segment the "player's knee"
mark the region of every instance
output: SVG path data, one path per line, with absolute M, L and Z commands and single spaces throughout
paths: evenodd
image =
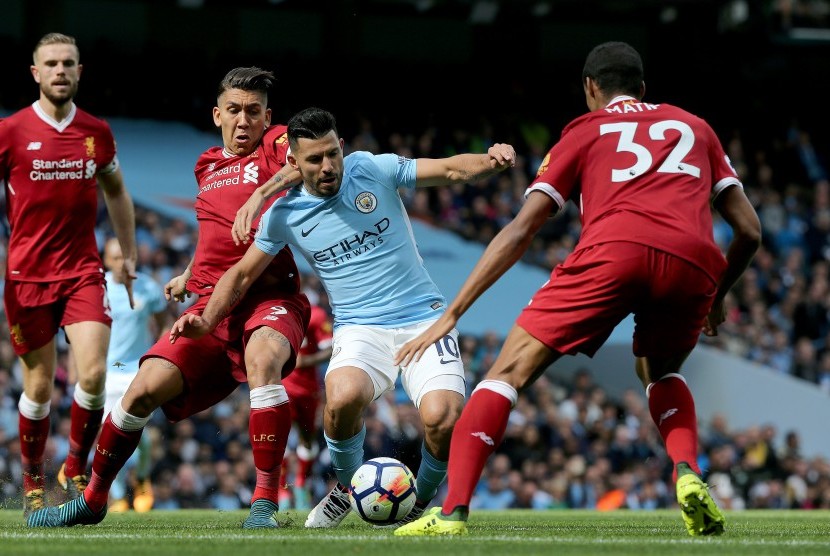
M 253 387 L 269 384 L 278 383 L 282 376 L 283 369 L 291 353 L 283 350 L 277 351 L 256 350 L 256 352 L 245 355 L 246 369 L 249 384 Z
M 28 398 L 37 403 L 46 403 L 51 399 L 53 390 L 53 381 L 49 380 L 36 380 L 34 381 L 30 381 L 25 390 L 25 392 Z
M 141 417 L 149 416 L 157 408 L 180 392 L 182 388 L 179 383 L 171 383 L 163 381 L 147 380 L 145 373 L 141 373 L 131 382 L 121 401 L 122 407 L 129 414 Z
M 461 414 L 463 403 L 463 399 L 459 396 L 453 396 L 449 397 L 444 397 L 440 403 L 426 403 L 423 400 L 420 407 L 420 412 L 425 431 L 426 436 L 437 439 L 451 436 L 453 429 Z
M 359 417 L 368 404 L 365 400 L 361 392 L 354 388 L 345 387 L 335 389 L 327 394 L 325 410 L 332 423 L 344 418 Z
M 104 390 L 106 378 L 106 374 L 103 367 L 99 368 L 88 368 L 85 373 L 78 372 L 78 383 L 85 392 L 96 394 L 101 392 Z
M 125 394 L 121 402 L 123 409 L 128 413 L 136 416 L 143 417 L 148 415 L 161 405 L 158 400 L 156 395 L 143 383 L 133 383 Z

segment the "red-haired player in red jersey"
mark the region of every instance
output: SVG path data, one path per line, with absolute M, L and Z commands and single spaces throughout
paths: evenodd
M 288 397 L 280 379 L 293 368 L 308 324 L 310 309 L 307 298 L 300 290 L 300 277 L 290 249 L 282 249 L 251 287 L 252 292 L 230 309 L 214 332 L 197 340 L 182 338 L 173 345 L 166 339 L 159 340 L 141 359 L 139 372 L 104 422 L 93 463 L 91 480 L 83 496 L 60 507 L 49 507 L 29 515 L 29 527 L 56 527 L 99 523 L 106 515 L 109 489 L 117 474 L 138 445 L 143 429 L 158 406 L 172 422 L 184 419 L 219 402 L 246 380 L 250 388 L 249 434 L 257 476 L 250 513 L 243 524 L 243 528 L 276 528 L 280 469 L 291 424 Z M 200 297 L 186 312 L 201 313 L 221 275 L 243 257 L 247 246 L 234 244 L 230 232 L 237 211 L 258 187 L 274 183 L 273 175 L 284 165 L 288 146 L 283 125 L 270 126 L 271 109 L 267 107 L 267 90 L 273 81 L 272 73 L 253 67 L 232 69 L 221 81 L 212 119 L 222 132 L 223 146 L 209 149 L 199 159 L 194 170 L 197 182 L 196 210 L 199 227 L 199 239 L 193 260 L 184 274 L 171 280 L 165 287 L 166 295 L 181 301 L 193 291 Z
M 522 311 L 485 379 L 476 387 L 453 432 L 448 471 L 449 490 L 443 507 L 395 531 L 396 535 L 465 534 L 470 500 L 486 460 L 501 443 L 509 414 L 521 391 L 564 354 L 594 354 L 621 320 L 633 313 L 636 322 L 633 341 L 636 371 L 646 389 L 650 412 L 673 463 L 677 497 L 688 533 L 692 536 L 722 534 L 725 520 L 702 481 L 697 463 L 697 427 L 694 399 L 679 371 L 702 332 L 713 336 L 724 319 L 723 298 L 748 266 L 760 243 L 760 223 L 713 130 L 705 121 L 675 106 L 642 102 L 645 90 L 641 57 L 629 44 L 614 42 L 600 44 L 588 54 L 581 79 L 589 112 L 570 123 L 548 154 L 526 194 L 526 202 L 515 219 L 494 238 L 449 308 L 429 330 L 403 347 L 396 362 L 405 364 L 453 327 L 472 302 L 521 257 L 544 222 L 562 208 L 567 198 L 579 199 L 583 228 L 577 247 Z M 725 259 L 713 238 L 711 203 L 733 229 L 734 235 Z
M 0 122 L 0 181 L 5 181 L 8 219 L 11 229 L 8 252 L 4 301 L 13 347 L 22 364 L 24 389 L 18 405 L 25 515 L 44 506 L 44 452 L 49 432 L 49 415 L 56 364 L 55 336 L 62 326 L 70 343 L 78 374 L 71 409 L 69 453 L 58 474 L 58 481 L 71 498 L 77 498 L 87 486 L 87 459 L 101 424 L 105 399 L 106 358 L 110 335 L 110 319 L 103 268 L 94 234 L 98 204 L 97 189 L 99 184 L 125 260 L 119 271 L 131 304 L 136 255 L 134 207 L 117 162 L 115 142 L 109 124 L 79 109 L 73 101 L 78 88 L 82 67 L 74 37 L 52 32 L 42 37 L 34 49 L 31 72 L 41 91 L 38 101 Z
M 317 442 L 318 428 L 318 412 L 322 387 L 320 380 L 319 365 L 328 361 L 332 353 L 332 341 L 333 331 L 331 318 L 325 310 L 317 304 L 312 293 L 307 293 L 311 302 L 311 316 L 305 338 L 302 344 L 295 369 L 283 381 L 290 400 L 292 422 L 296 424 L 299 441 L 295 452 L 297 463 L 294 480 L 293 499 L 295 509 L 310 509 L 310 494 L 306 486 L 319 450 Z M 292 494 L 287 487 L 287 477 L 286 460 L 284 460 L 281 476 L 280 496 L 282 501 L 289 503 Z

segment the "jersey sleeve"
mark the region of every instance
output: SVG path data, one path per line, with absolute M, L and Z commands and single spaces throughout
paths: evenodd
M 283 239 L 283 230 L 285 225 L 278 216 L 275 216 L 275 207 L 277 207 L 280 200 L 277 201 L 262 215 L 255 236 L 254 243 L 260 250 L 269 255 L 276 256 L 282 248 L 287 244 Z
M 711 199 L 713 200 L 725 190 L 734 185 L 743 187 L 734 168 L 731 163 L 714 131 L 708 124 L 704 124 L 709 144 L 709 151 L 710 165 L 712 172 L 711 180 L 712 186 Z
M 116 154 L 117 150 L 114 136 L 108 123 L 102 121 L 101 129 L 98 136 L 101 146 L 101 153 L 96 157 L 96 161 L 98 168 L 97 174 L 108 174 L 116 171 L 119 165 Z
M 566 130 L 560 140 L 548 152 L 538 170 L 535 178 L 525 192 L 525 199 L 533 192 L 537 191 L 547 195 L 553 199 L 560 210 L 564 207 L 566 201 L 570 196 L 574 186 L 578 184 L 580 173 L 580 153 L 581 149 L 575 132 Z
M 270 162 L 275 162 L 280 167 L 284 166 L 287 162 L 287 156 L 289 149 L 287 134 L 287 126 L 279 124 L 269 128 L 263 139 L 263 148 L 265 156 Z
M 375 173 L 377 181 L 390 189 L 395 190 L 402 187 L 411 189 L 415 187 L 415 178 L 416 164 L 415 160 L 402 156 L 389 153 L 377 155 L 365 153 L 372 161 L 371 167 Z M 366 164 L 367 167 L 371 165 Z

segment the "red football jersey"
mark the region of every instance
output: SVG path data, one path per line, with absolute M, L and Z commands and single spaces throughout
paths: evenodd
M 283 124 L 268 128 L 258 148 L 246 156 L 229 155 L 222 147 L 213 147 L 201 155 L 194 169 L 198 188 L 195 208 L 199 225 L 199 235 L 191 277 L 187 285 L 188 290 L 200 294 L 209 294 L 224 272 L 241 259 L 250 244 L 236 245 L 231 236 L 231 230 L 237 211 L 248 199 L 256 188 L 263 184 L 284 166 L 288 148 L 287 129 Z M 284 291 L 299 291 L 299 274 L 290 249 L 286 246 L 274 259 L 262 277 L 269 275 L 277 280 L 276 287 Z M 274 195 L 263 207 L 262 213 L 281 195 Z M 258 217 L 252 224 L 255 231 L 259 221 Z
M 7 261 L 7 279 L 19 281 L 48 282 L 74 278 L 88 273 L 103 272 L 94 232 L 98 205 L 96 173 L 115 170 L 116 147 L 109 124 L 72 105 L 69 115 L 62 122 L 55 122 L 36 102 L 32 106 L 21 110 L 0 122 L 0 179 L 5 182 L 8 218 L 11 228 Z
M 571 197 L 579 203 L 583 228 L 579 242 L 579 248 L 612 241 L 627 241 L 648 245 L 688 260 L 717 279 L 727 263 L 713 237 L 710 201 L 731 185 L 742 186 L 713 130 L 705 121 L 675 106 L 640 102 L 630 97 L 617 97 L 605 108 L 588 113 L 572 121 L 563 131 L 559 142 L 550 149 L 526 195 L 538 190 L 552 197 L 560 207 Z
M 333 336 L 331 319 L 325 310 L 316 305 L 312 305 L 309 325 L 299 353 L 305 355 L 312 355 L 331 346 Z M 289 376 L 284 379 L 283 384 L 288 383 L 298 389 L 311 393 L 317 392 L 320 388 L 316 366 L 296 367 Z

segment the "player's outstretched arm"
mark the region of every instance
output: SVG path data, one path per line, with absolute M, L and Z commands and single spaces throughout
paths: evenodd
M 262 273 L 275 257 L 260 250 L 256 245 L 252 245 L 246 252 L 242 259 L 224 273 L 216 285 L 201 316 L 190 313 L 185 314 L 175 322 L 170 332 L 169 338 L 171 343 L 175 343 L 176 339 L 181 336 L 197 339 L 214 330 L 217 326 L 241 300 L 251 285 Z
M 476 181 L 488 177 L 515 165 L 516 155 L 514 148 L 508 144 L 497 143 L 490 147 L 487 154 L 461 154 L 446 158 L 438 159 L 418 158 L 416 166 L 416 187 L 426 187 Z
M 300 173 L 287 164 L 264 184 L 256 189 L 242 207 L 237 211 L 232 228 L 232 237 L 236 245 L 248 243 L 253 220 L 258 216 L 266 200 L 275 195 L 292 187 L 301 181 Z
M 555 202 L 546 194 L 539 192 L 530 193 L 526 202 L 516 217 L 495 236 L 466 280 L 458 294 L 441 317 L 419 336 L 408 342 L 400 349 L 395 358 L 395 365 L 406 365 L 413 361 L 418 361 L 425 350 L 451 330 L 460 318 L 478 298 L 510 268 L 515 264 L 528 248 L 535 234 L 539 230 L 551 213 Z
M 725 321 L 724 298 L 738 280 L 750 263 L 761 243 L 761 225 L 756 212 L 741 187 L 733 186 L 723 191 L 715 200 L 715 207 L 733 230 L 733 238 L 727 250 L 727 267 L 719 283 L 715 299 L 703 327 L 704 334 L 708 336 L 717 336 L 717 327 Z
M 124 258 L 122 269 L 122 280 L 127 290 L 130 307 L 134 309 L 134 304 L 132 288 L 132 283 L 136 276 L 137 249 L 135 235 L 135 215 L 133 201 L 125 185 L 120 168 L 116 168 L 114 172 L 97 174 L 97 180 L 104 194 L 104 198 L 116 236 L 119 241 Z

